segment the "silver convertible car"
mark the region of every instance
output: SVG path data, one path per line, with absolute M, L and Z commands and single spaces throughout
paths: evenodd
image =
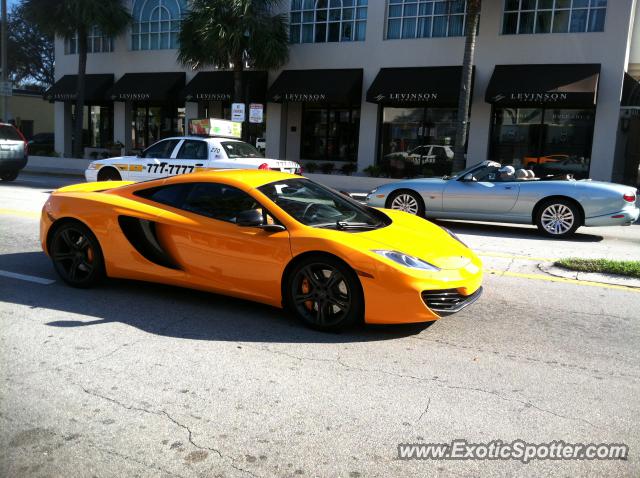
M 636 189 L 628 186 L 589 180 L 575 180 L 566 175 L 536 178 L 532 171 L 505 166 L 492 161 L 484 161 L 448 178 L 431 178 L 406 180 L 381 186 L 370 192 L 366 199 L 369 206 L 401 210 L 421 217 L 526 224 L 535 224 L 544 234 L 558 238 L 570 237 L 579 226 L 602 226 L 629 225 L 638 219 L 640 211 L 636 206 Z

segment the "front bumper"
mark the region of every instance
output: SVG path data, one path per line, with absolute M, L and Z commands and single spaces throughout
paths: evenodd
M 98 170 L 96 169 L 89 169 L 85 170 L 85 178 L 87 182 L 96 182 L 97 180 Z
M 393 324 L 429 322 L 457 312 L 470 305 L 480 297 L 483 275 L 480 261 L 476 259 L 472 262 L 473 266 L 468 266 L 458 270 L 443 270 L 430 276 L 419 277 L 390 270 L 378 270 L 373 277 L 360 277 L 365 299 L 365 322 L 375 324 Z M 433 310 L 423 298 L 423 293 L 450 292 L 454 291 L 460 299 L 460 308 L 455 307 L 451 310 L 445 310 L 432 303 Z
M 640 216 L 640 209 L 636 207 L 628 207 L 619 212 L 585 219 L 585 226 L 589 227 L 629 225 L 637 221 Z

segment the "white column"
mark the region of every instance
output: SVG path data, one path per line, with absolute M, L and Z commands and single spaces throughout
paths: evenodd
M 286 145 L 286 106 L 278 103 L 268 103 L 268 116 L 266 124 L 266 156 L 270 158 L 284 159 Z
M 357 164 L 359 173 L 369 166 L 374 165 L 376 158 L 378 139 L 378 105 L 376 104 L 367 102 L 363 100 L 361 106 L 359 133 L 358 150 Z
M 131 139 L 131 109 L 128 105 L 128 103 L 122 102 L 114 102 L 114 141 L 123 144 L 126 151 L 132 148 Z
M 55 151 L 64 157 L 70 157 L 72 153 L 72 128 L 73 130 L 71 110 L 72 107 L 70 102 L 54 102 L 54 145 Z
M 198 108 L 199 104 L 196 102 L 185 102 L 185 134 L 189 134 L 189 123 L 191 119 L 199 119 L 199 113 Z

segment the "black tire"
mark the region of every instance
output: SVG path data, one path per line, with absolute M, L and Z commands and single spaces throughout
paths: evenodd
M 414 191 L 408 190 L 399 190 L 392 193 L 387 200 L 386 205 L 387 208 L 391 209 L 404 211 L 423 218 L 425 214 L 425 205 L 421 196 Z
M 104 258 L 98 241 L 94 234 L 83 224 L 76 222 L 68 222 L 59 226 L 53 231 L 49 246 L 49 251 L 55 269 L 62 280 L 71 286 L 79 288 L 88 288 L 96 285 L 105 278 Z
M 300 320 L 307 326 L 317 330 L 326 331 L 338 331 L 362 322 L 364 314 L 364 298 L 359 280 L 355 272 L 343 262 L 331 256 L 318 254 L 306 257 L 296 264 L 287 276 L 284 288 L 284 298 L 285 306 Z
M 97 177 L 97 181 L 121 181 L 122 177 L 118 171 L 112 167 L 105 167 L 107 168 L 102 168 L 99 172 Z
M 572 236 L 575 232 L 582 224 L 582 214 L 578 206 L 573 202 L 569 200 L 561 198 L 551 199 L 543 202 L 538 206 L 535 219 L 535 224 L 542 233 L 547 236 L 559 239 L 563 239 Z
M 18 176 L 19 172 L 17 171 L 9 171 L 1 173 L 0 174 L 0 180 L 8 182 L 14 181 Z

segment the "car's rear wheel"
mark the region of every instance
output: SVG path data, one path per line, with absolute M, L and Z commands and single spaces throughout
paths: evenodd
M 111 167 L 106 168 L 102 168 L 99 172 L 97 178 L 98 181 L 118 181 L 122 180 L 120 173 L 115 169 Z
M 387 207 L 391 209 L 398 210 L 422 217 L 425 213 L 425 206 L 421 197 L 413 191 L 405 190 L 400 190 L 391 194 L 387 202 Z
M 285 291 L 285 304 L 303 323 L 313 328 L 326 331 L 340 330 L 362 321 L 364 310 L 364 299 L 359 281 L 354 271 L 342 262 L 329 256 L 319 255 L 305 258 L 296 265 L 288 276 Z
M 559 238 L 565 238 L 573 235 L 581 224 L 581 214 L 579 208 L 571 201 L 560 198 L 546 201 L 538 207 L 536 218 L 536 224 L 539 230 L 544 234 L 550 237 Z
M 0 173 L 0 180 L 8 182 L 14 181 L 18 176 L 18 171 L 8 171 L 6 172 Z
M 70 222 L 57 227 L 54 231 L 48 248 L 56 271 L 63 281 L 74 287 L 87 288 L 95 285 L 101 281 L 105 276 L 103 255 L 97 239 L 93 233 L 84 225 L 74 222 Z

